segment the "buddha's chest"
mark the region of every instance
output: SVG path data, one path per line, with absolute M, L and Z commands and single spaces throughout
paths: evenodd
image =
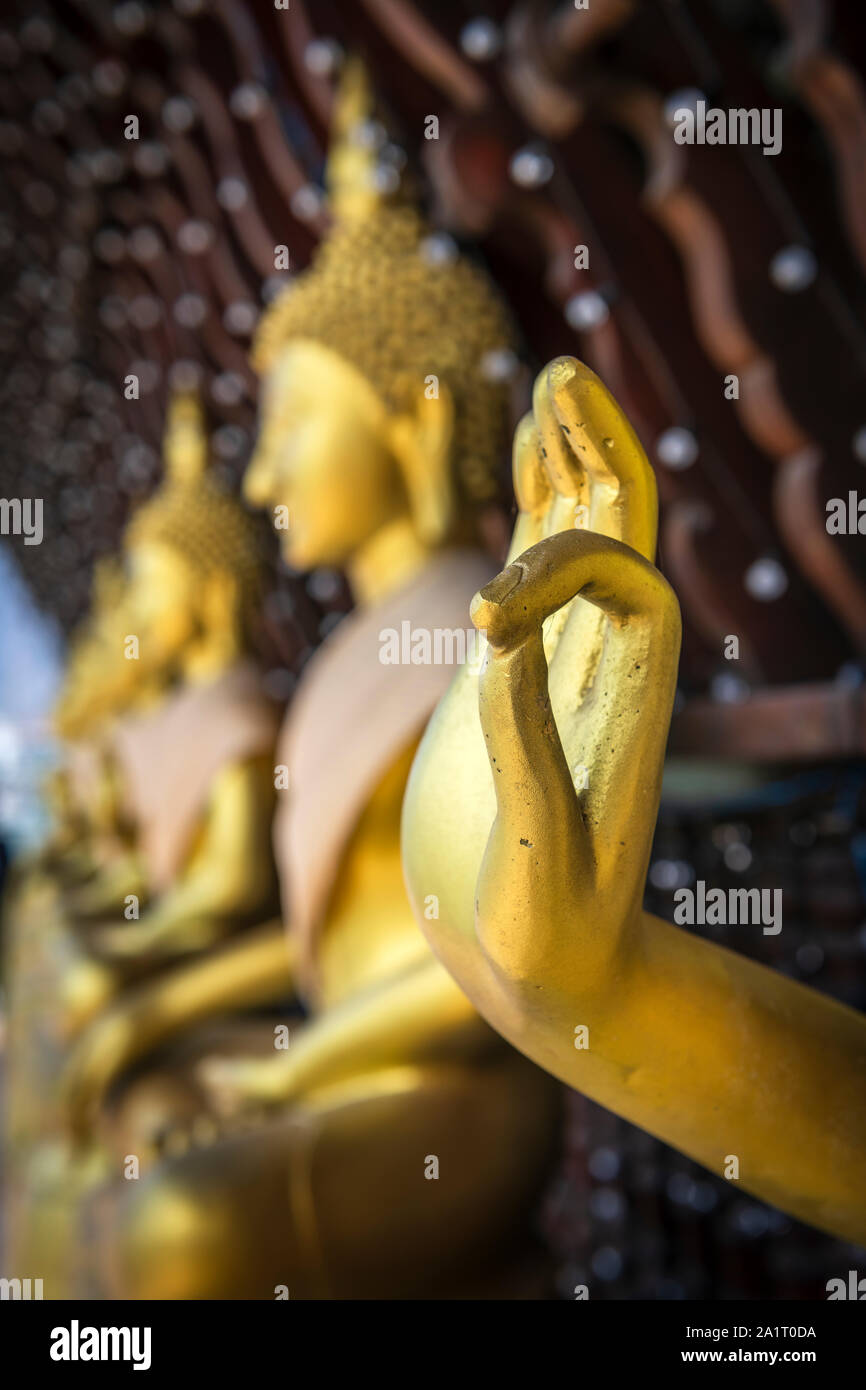
M 404 885 L 400 847 L 400 822 L 403 794 L 416 747 L 414 743 L 386 770 L 364 809 L 341 856 L 317 948 L 317 966 L 324 1002 L 332 1003 L 397 972 L 429 950 L 413 918 Z

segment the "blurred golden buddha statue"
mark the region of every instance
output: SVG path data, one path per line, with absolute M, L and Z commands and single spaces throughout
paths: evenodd
M 253 524 L 237 503 L 210 477 L 202 411 L 193 393 L 176 393 L 170 403 L 164 448 L 166 479 L 158 493 L 134 514 L 125 538 L 122 574 L 102 578 L 95 611 L 75 652 L 57 716 L 59 731 L 72 741 L 71 775 L 84 803 L 103 829 L 103 861 L 85 883 L 69 892 L 69 905 L 88 955 L 113 982 L 136 977 L 208 947 L 263 916 L 274 905 L 275 877 L 266 837 L 275 799 L 272 756 L 276 721 L 247 653 L 261 587 L 262 562 Z
M 196 1000 L 186 982 L 191 963 L 204 956 L 210 968 L 232 976 L 241 1006 L 285 998 L 288 975 L 277 907 L 277 880 L 269 839 L 274 803 L 273 749 L 277 720 L 248 655 L 263 566 L 253 520 L 208 474 L 203 416 L 195 396 L 181 393 L 171 401 L 165 444 L 166 479 L 153 498 L 136 511 L 124 539 L 123 565 L 102 569 L 89 622 L 76 643 L 57 713 L 58 727 L 70 742 L 70 757 L 57 789 L 63 819 L 39 866 L 26 867 L 10 910 L 10 1116 L 16 1168 L 24 1184 L 50 1163 L 52 1179 L 26 1203 L 13 1183 L 13 1231 L 27 1228 L 22 1212 L 74 1203 L 77 1181 L 58 1155 L 67 1138 L 67 1109 L 77 1138 L 95 1138 L 106 1088 L 158 1040 L 149 1031 L 152 991 L 175 1001 L 171 1036 L 180 1037 L 197 1021 Z M 151 1140 L 158 1139 L 158 1115 L 152 1115 Z
M 63 759 L 49 779 L 45 795 L 52 821 L 52 830 L 39 855 L 67 885 L 81 885 L 94 876 L 106 860 L 124 851 L 129 857 L 127 884 L 133 886 L 142 882 L 140 869 L 119 814 L 117 790 L 108 754 L 100 745 L 100 722 L 93 697 L 99 688 L 99 671 L 107 662 L 108 643 L 124 641 L 122 635 L 111 630 L 122 603 L 124 578 L 122 562 L 112 557 L 97 561 L 92 583 L 89 614 L 73 638 L 61 691 L 54 712 L 55 731 L 64 739 Z
M 287 769 L 274 834 L 294 988 L 308 1014 L 283 1052 L 271 1040 L 245 1057 L 210 1057 L 196 1067 L 208 1101 L 202 1116 L 224 1126 L 219 1138 L 179 1122 L 173 1154 L 119 1194 L 104 1258 L 107 1291 L 114 1296 L 156 1298 L 391 1297 L 478 1293 L 504 1274 L 546 1169 L 559 1113 L 559 1088 L 488 1029 L 426 945 L 407 902 L 400 857 L 400 815 L 408 771 L 427 719 L 454 673 L 453 664 L 383 662 L 383 633 L 466 630 L 470 596 L 493 572 L 474 535 L 473 510 L 495 496 L 495 467 L 508 427 L 507 389 L 495 369 L 510 358 L 511 326 L 489 282 L 389 187 L 392 171 L 381 169 L 365 75 L 350 63 L 340 93 L 329 179 L 334 225 L 310 268 L 264 314 L 253 353 L 262 381 L 261 435 L 244 484 L 248 500 L 289 520 L 280 533 L 291 566 L 339 566 L 349 577 L 356 604 L 308 664 L 279 741 L 276 764 Z M 123 1143 L 136 1152 L 135 1110 L 127 1108 Z M 211 977 L 210 1006 L 217 1011 L 227 982 Z

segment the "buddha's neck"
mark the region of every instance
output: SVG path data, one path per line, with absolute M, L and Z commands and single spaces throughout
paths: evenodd
M 420 541 L 410 520 L 404 517 L 394 520 L 383 527 L 353 555 L 347 566 L 348 579 L 356 604 L 360 607 L 372 606 L 407 584 L 430 560 L 432 551 Z
M 182 677 L 185 683 L 206 685 L 219 678 L 222 674 L 240 661 L 243 654 L 241 647 L 230 633 L 212 635 L 192 644 L 184 656 L 182 667 Z

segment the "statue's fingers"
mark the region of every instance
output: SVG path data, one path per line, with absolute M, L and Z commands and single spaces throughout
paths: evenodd
M 653 607 L 652 599 L 669 588 L 653 565 L 631 548 L 612 538 L 591 532 L 571 530 L 557 533 L 530 547 L 475 596 L 471 608 L 473 622 L 485 631 L 492 647 L 511 649 L 537 630 L 547 618 L 579 596 L 601 609 L 609 617 L 621 621 L 636 618 Z
M 538 431 L 533 414 L 529 412 L 520 420 L 515 431 L 512 455 L 514 488 L 519 510 L 540 517 L 549 505 L 552 495 L 551 483 L 540 454 Z
M 622 859 L 641 864 L 655 820 L 665 748 L 676 683 L 680 640 L 679 608 L 672 590 L 655 567 L 631 548 L 612 538 L 573 530 L 548 537 L 529 550 L 475 596 L 471 610 L 473 621 L 486 631 L 492 661 L 537 645 L 544 621 L 558 610 L 570 608 L 567 626 L 579 618 L 586 605 L 572 602 L 579 597 L 599 610 L 598 645 L 591 662 L 572 661 L 572 643 L 559 643 L 550 666 L 548 685 L 552 710 L 575 787 L 580 787 L 580 810 L 596 863 L 614 867 Z M 489 668 L 481 677 L 482 697 L 490 678 Z M 646 812 L 635 818 L 634 811 L 639 805 Z M 510 686 L 512 704 L 518 687 Z
M 520 421 L 515 432 L 512 455 L 514 489 L 519 510 L 509 551 L 509 560 L 540 540 L 545 533 L 545 519 L 550 509 L 553 493 L 551 482 L 542 460 L 537 428 L 532 413 L 527 413 Z
M 600 378 L 578 359 L 562 357 L 551 363 L 536 384 L 534 400 L 536 411 L 542 413 L 546 424 L 541 432 L 551 476 L 557 489 L 573 495 L 582 483 L 582 497 L 589 509 L 583 521 L 586 529 L 621 540 L 650 560 L 655 554 L 657 523 L 657 494 L 654 474 L 642 447 L 626 415 Z M 554 450 L 550 442 L 557 431 L 569 448 Z
M 563 960 L 562 941 L 557 939 L 557 923 L 580 920 L 581 909 L 594 901 L 595 866 L 590 842 L 547 691 L 547 670 L 539 630 L 511 650 L 487 649 L 479 686 L 479 716 L 493 779 L 496 809 L 475 889 L 475 928 L 478 942 L 500 979 L 529 984 L 543 978 L 545 969 L 557 974 L 557 961 Z M 580 950 L 578 969 L 594 973 L 595 958 L 607 954 L 606 932 L 598 931 L 591 951 Z
M 561 394 L 578 363 L 573 358 L 559 357 L 549 363 L 536 378 L 533 390 L 533 412 L 538 433 L 540 452 L 553 489 L 560 496 L 574 500 L 585 498 L 586 482 L 582 465 L 575 451 L 576 433 L 573 429 L 573 422 L 561 419 L 555 405 L 557 396 Z
M 616 832 L 625 838 L 618 812 L 636 804 L 608 777 L 614 745 L 632 762 L 631 781 L 647 777 L 655 795 L 674 687 L 645 658 L 658 630 L 662 649 L 675 652 L 671 632 L 653 626 L 672 598 L 664 580 L 647 560 L 612 538 L 571 529 L 547 537 L 526 551 L 475 596 L 471 610 L 474 623 L 486 630 L 488 644 L 479 684 L 479 716 L 492 771 L 497 810 L 484 858 L 476 895 L 476 933 L 490 960 L 510 979 L 538 979 L 561 947 L 548 924 L 574 917 L 595 901 L 613 902 L 612 923 L 632 921 L 643 883 L 645 845 L 631 836 L 630 867 L 601 897 L 596 889 L 611 865 L 621 864 L 621 852 L 603 855 L 612 829 L 604 823 L 608 805 Z M 572 716 L 585 676 L 579 665 L 572 670 L 572 701 L 559 708 L 549 681 L 542 634 L 547 620 L 561 609 L 565 612 L 579 596 L 600 609 L 610 631 L 610 640 L 628 662 L 627 653 L 638 652 L 637 673 L 619 669 L 597 694 L 594 712 L 575 722 Z M 581 943 L 580 970 L 605 973 L 610 954 L 617 949 L 616 931 L 606 932 L 600 924 L 591 941 Z M 648 725 L 624 730 L 618 702 L 633 701 L 631 674 L 649 713 Z M 651 833 L 656 809 L 648 805 L 638 824 Z M 592 731 L 592 749 L 582 750 L 583 724 Z M 594 721 L 606 736 L 606 747 L 596 746 Z M 532 923 L 532 930 L 516 930 L 516 923 Z M 574 763 L 587 763 L 578 778 Z

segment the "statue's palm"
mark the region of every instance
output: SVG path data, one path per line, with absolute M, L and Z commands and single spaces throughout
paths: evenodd
M 680 632 L 677 602 L 653 564 L 658 509 L 653 473 L 626 417 L 596 376 L 573 358 L 551 362 L 536 382 L 532 412 L 517 429 L 514 450 L 515 487 L 520 508 L 506 570 L 473 601 L 472 617 L 489 639 L 482 664 L 462 668 L 431 721 L 415 762 L 404 809 L 404 863 L 416 913 L 438 954 L 471 996 L 482 1002 L 489 969 L 531 986 L 534 956 L 550 947 L 544 922 L 570 910 L 584 950 L 572 952 L 563 969 L 591 969 L 592 952 L 615 942 L 640 911 L 646 865 L 657 811 L 661 770 L 675 684 Z

